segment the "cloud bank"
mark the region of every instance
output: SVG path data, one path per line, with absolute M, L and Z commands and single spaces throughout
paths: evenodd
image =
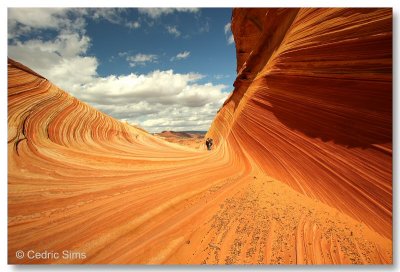
M 94 9 L 14 9 L 10 8 L 8 20 L 9 26 L 8 34 L 9 40 L 8 51 L 9 57 L 21 62 L 47 78 L 58 86 L 81 100 L 114 117 L 127 122 L 139 125 L 151 132 L 156 132 L 164 130 L 207 130 L 220 106 L 225 100 L 228 94 L 223 92 L 227 86 L 220 84 L 204 83 L 205 76 L 197 73 L 177 73 L 172 70 L 156 70 L 146 74 L 111 75 L 102 77 L 97 74 L 99 62 L 95 56 L 87 56 L 92 41 L 85 31 L 86 19 L 90 17 L 96 20 L 106 20 L 112 23 L 120 23 L 117 15 L 123 11 L 119 9 L 109 11 Z M 157 61 L 157 56 L 150 54 L 138 54 L 130 56 L 126 53 L 122 53 L 131 66 L 140 65 Z M 26 33 L 49 29 L 57 32 L 55 37 L 47 40 L 38 38 L 23 40 L 20 36 Z M 180 10 L 168 10 L 155 11 L 139 10 L 152 18 Z M 185 59 L 191 54 L 188 50 L 175 55 L 176 60 Z M 189 12 L 198 12 L 190 8 Z

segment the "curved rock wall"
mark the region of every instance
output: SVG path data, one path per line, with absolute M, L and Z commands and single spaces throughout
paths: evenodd
M 210 216 L 209 211 L 215 209 L 224 198 L 241 188 L 238 183 L 251 172 L 249 163 L 241 159 L 240 154 L 229 154 L 227 149 L 223 152 L 205 152 L 170 143 L 154 137 L 142 130 L 116 120 L 79 101 L 20 63 L 8 59 L 8 227 L 8 263 L 159 263 L 167 260 L 174 251 L 165 253 L 169 245 L 174 250 L 183 245 L 194 230 Z M 72 259 L 54 258 L 38 259 L 16 258 L 17 250 L 40 252 L 56 252 L 61 254 L 63 250 L 85 254 L 85 258 Z M 189 259 L 180 262 L 187 263 Z
M 320 200 L 368 224 L 388 238 L 392 234 L 392 9 L 234 9 L 231 29 L 235 39 L 238 64 L 238 75 L 233 93 L 219 112 L 207 136 L 228 142 L 228 146 L 237 147 L 246 152 L 268 174 L 306 195 Z

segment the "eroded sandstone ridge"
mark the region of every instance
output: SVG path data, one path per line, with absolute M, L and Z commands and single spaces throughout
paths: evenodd
M 207 136 L 230 142 L 228 146 L 239 147 L 271 176 L 286 183 L 299 192 L 322 201 L 366 223 L 385 236 L 391 238 L 392 231 L 392 9 L 235 9 L 233 13 L 232 28 L 235 39 L 238 63 L 238 76 L 235 82 L 235 89 L 217 116 Z
M 257 264 L 392 263 L 391 104 L 391 9 L 234 9 L 232 25 L 238 55 L 238 75 L 233 93 L 218 113 L 207 136 L 213 137 L 216 145 L 212 151 L 197 150 L 161 140 L 137 128 L 113 119 L 71 96 L 35 72 L 13 60 L 8 60 L 8 263 L 110 263 L 129 264 L 146 263 L 213 264 Z M 38 252 L 49 258 L 29 258 Z M 16 254 L 21 249 L 25 256 Z

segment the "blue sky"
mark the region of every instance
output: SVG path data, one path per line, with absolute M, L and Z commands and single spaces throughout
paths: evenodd
M 233 88 L 232 84 L 236 74 L 236 62 L 235 47 L 230 29 L 230 23 L 232 10 L 228 8 L 195 8 L 103 9 L 92 9 L 34 8 L 30 9 L 8 8 L 8 56 L 35 70 L 69 93 L 118 119 L 139 125 L 152 132 L 167 130 L 207 130 L 219 108 Z
M 138 9 L 131 9 L 127 11 L 126 18 L 132 22 L 137 22 L 141 25 L 136 29 L 131 29 L 102 20 L 90 22 L 87 27 L 87 33 L 91 37 L 93 44 L 89 50 L 89 54 L 97 55 L 101 61 L 98 71 L 99 75 L 120 74 L 125 74 L 133 71 L 141 73 L 146 73 L 156 69 L 166 70 L 171 68 L 180 73 L 197 72 L 207 76 L 214 80 L 213 76 L 224 75 L 229 77 L 217 81 L 231 86 L 236 73 L 236 65 L 235 48 L 233 44 L 228 44 L 224 31 L 224 27 L 231 19 L 231 9 L 221 8 L 219 9 L 201 9 L 198 13 L 178 12 L 163 16 L 156 20 L 151 20 L 149 25 L 149 18 L 138 15 Z M 157 62 L 151 62 L 131 68 L 124 58 L 118 55 L 125 52 L 131 55 L 140 54 L 157 55 Z M 191 52 L 187 59 L 171 61 L 171 58 L 184 51 Z M 176 34 L 169 33 L 167 26 L 177 30 Z

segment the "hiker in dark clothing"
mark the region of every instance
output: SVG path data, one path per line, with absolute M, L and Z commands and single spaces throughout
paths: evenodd
M 207 150 L 211 150 L 211 147 L 213 143 L 213 140 L 211 138 L 207 138 L 206 141 Z

